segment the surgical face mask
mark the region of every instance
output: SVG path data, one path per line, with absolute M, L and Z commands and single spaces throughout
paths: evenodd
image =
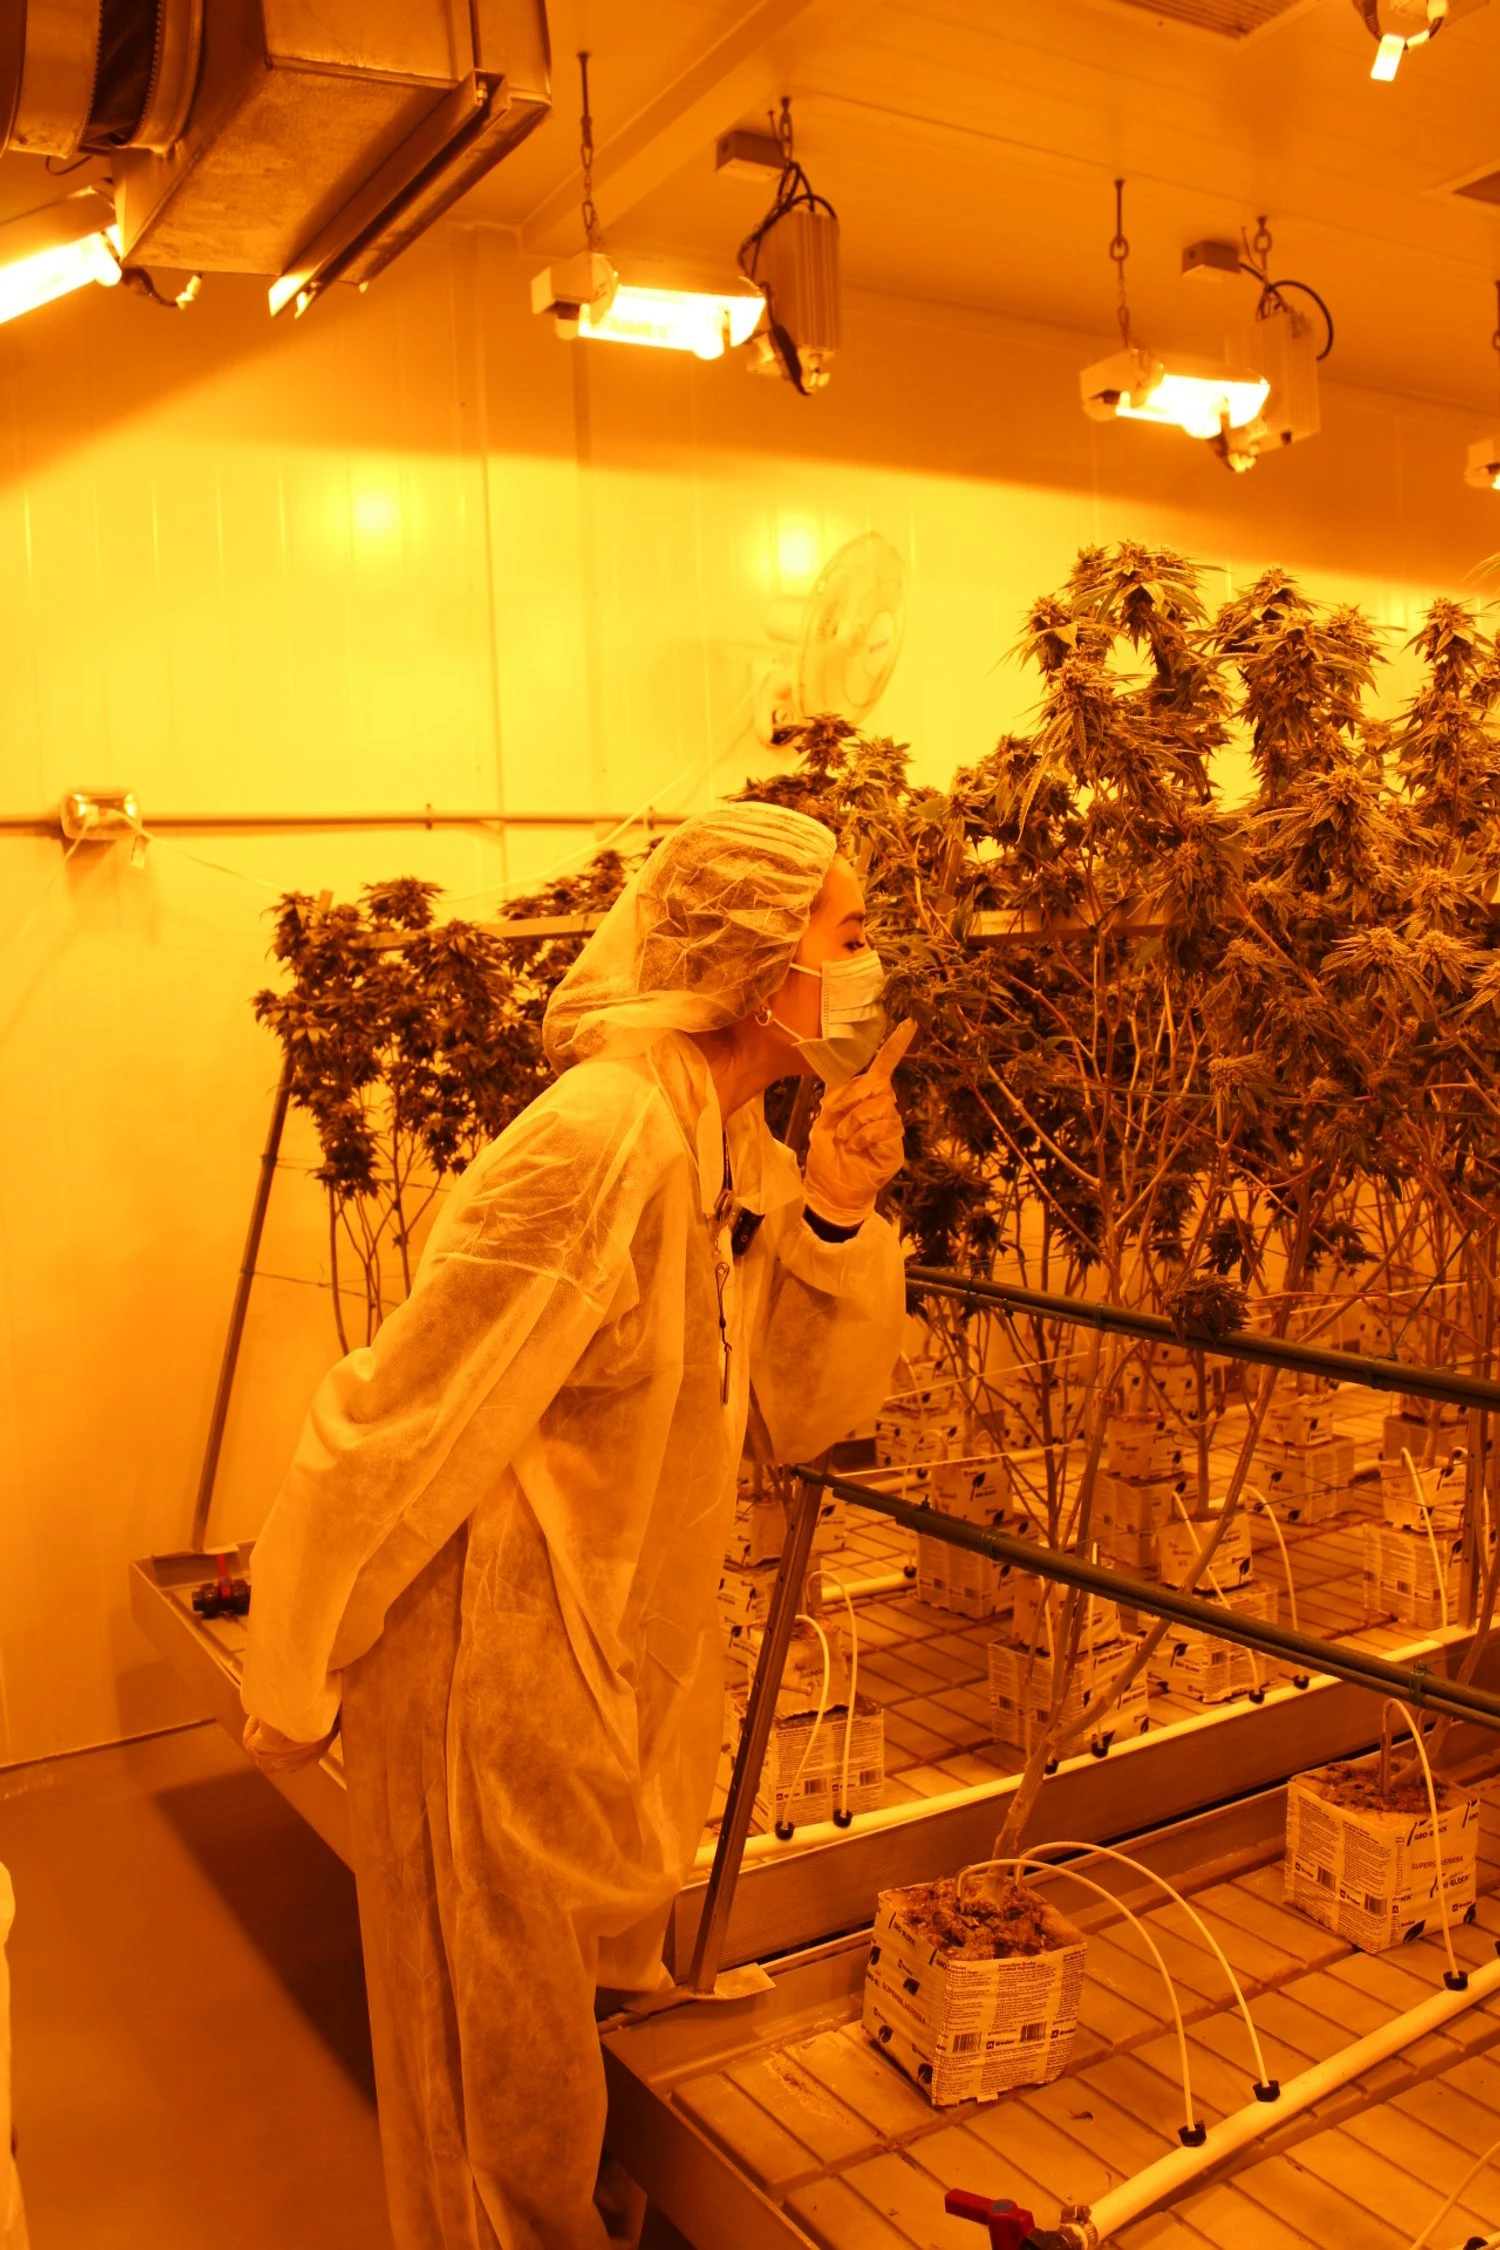
M 835 1088 L 849 1082 L 872 1062 L 885 1037 L 886 1019 L 881 999 L 886 980 L 883 965 L 873 948 L 835 959 L 814 970 L 792 963 L 794 972 L 819 978 L 821 991 L 819 1039 L 792 1038 L 797 1051 L 824 1084 Z

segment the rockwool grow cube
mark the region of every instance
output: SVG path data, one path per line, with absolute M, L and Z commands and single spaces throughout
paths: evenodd
M 1087 1947 L 1083 1934 L 1037 1894 L 1017 1884 L 986 1894 L 1003 1900 L 1008 1892 L 1024 1899 L 1029 1941 L 1041 1940 L 1037 1951 L 986 1954 L 984 1924 L 965 1934 L 951 1882 L 906 1887 L 879 1893 L 864 1993 L 863 2025 L 872 2041 L 941 2107 L 1053 2080 L 1065 2069 L 1077 2024 Z
M 1439 1811 L 1435 1830 L 1421 1775 L 1405 1777 L 1386 1808 L 1379 1804 L 1377 1761 L 1336 1764 L 1294 1776 L 1288 1784 L 1284 1892 L 1287 1902 L 1365 1952 L 1381 1952 L 1442 1924 L 1438 1869 L 1449 1922 L 1459 1921 L 1476 1896 L 1478 1800 L 1452 1782 L 1437 1780 Z

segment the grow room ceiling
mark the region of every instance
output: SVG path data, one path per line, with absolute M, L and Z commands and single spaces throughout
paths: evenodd
M 1329 297 L 1339 326 L 1330 377 L 1489 409 L 1496 396 L 1494 278 L 1500 271 L 1500 207 L 1454 190 L 1500 168 L 1500 3 L 1467 13 L 1382 87 L 1368 78 L 1374 44 L 1347 0 L 944 0 L 765 0 L 753 9 L 705 0 L 552 0 L 555 114 L 535 138 L 469 195 L 464 210 L 523 228 L 527 246 L 547 255 L 578 247 L 574 49 L 592 47 L 600 207 L 618 249 L 695 255 L 727 273 L 734 245 L 767 201 L 763 186 L 713 174 L 714 140 L 731 125 L 760 123 L 774 94 L 793 93 L 799 153 L 842 217 L 849 284 L 1078 328 L 1107 339 L 1113 326 L 1112 179 L 1126 174 L 1131 297 L 1140 333 L 1184 348 L 1211 346 L 1251 311 L 1251 284 L 1181 279 L 1182 247 L 1270 215 L 1277 271 L 1308 279 Z
M 575 49 L 591 48 L 600 206 L 613 250 L 637 261 L 727 279 L 736 243 L 765 207 L 764 184 L 714 175 L 714 142 L 731 125 L 760 126 L 775 95 L 792 93 L 800 156 L 841 213 L 847 285 L 1073 328 L 1089 346 L 1113 339 L 1112 179 L 1126 175 L 1130 290 L 1137 332 L 1158 346 L 1211 351 L 1252 312 L 1251 284 L 1181 279 L 1182 248 L 1270 216 L 1276 272 L 1308 280 L 1327 296 L 1339 324 L 1332 379 L 1453 402 L 1491 420 L 1500 389 L 1491 343 L 1500 241 L 1500 0 L 1460 0 L 1442 37 L 1407 58 L 1393 85 L 1371 83 L 1372 42 L 1350 0 L 758 0 L 550 0 L 556 106 L 551 119 L 457 205 L 457 215 L 517 228 L 540 264 L 579 247 Z M 0 217 L 56 194 L 35 157 L 0 161 Z

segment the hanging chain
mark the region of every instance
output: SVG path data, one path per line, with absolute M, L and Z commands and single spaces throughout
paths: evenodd
M 1269 229 L 1266 215 L 1262 214 L 1257 219 L 1257 230 L 1249 245 L 1251 258 L 1259 264 L 1263 280 L 1269 272 L 1269 258 L 1273 243 L 1273 238 Z
M 596 206 L 594 202 L 592 180 L 594 153 L 593 130 L 589 99 L 588 75 L 589 51 L 580 51 L 578 55 L 582 93 L 580 156 L 583 184 L 582 215 L 585 227 L 587 244 L 590 251 L 597 251 L 601 246 L 601 236 Z
M 1497 310 L 1497 325 L 1491 339 L 1492 347 L 1497 355 L 1497 360 L 1500 360 L 1500 278 L 1496 282 Z
M 1118 280 L 1118 300 L 1117 317 L 1123 344 L 1128 348 L 1132 344 L 1131 319 L 1127 300 L 1125 270 L 1131 248 L 1123 230 L 1123 193 L 1125 182 L 1121 177 L 1115 181 L 1116 205 L 1116 230 L 1109 247 L 1109 256 L 1116 263 Z
M 794 140 L 790 96 L 782 95 L 779 118 L 775 112 L 768 112 L 768 119 L 774 136 L 780 147 L 783 171 L 790 169 L 794 162 Z

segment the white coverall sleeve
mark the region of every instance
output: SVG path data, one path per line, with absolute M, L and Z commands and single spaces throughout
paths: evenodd
M 817 1237 L 796 1209 L 767 1222 L 773 1266 L 766 1285 L 751 1363 L 752 1388 L 769 1430 L 777 1462 L 788 1464 L 817 1454 L 873 1415 L 888 1394 L 902 1342 L 905 1313 L 904 1263 L 896 1231 L 883 1217 L 869 1216 L 850 1240 L 833 1244 Z
M 409 1299 L 386 1319 L 372 1347 L 356 1350 L 331 1370 L 314 1397 L 290 1471 L 255 1547 L 248 1651 L 241 1696 L 246 1710 L 299 1742 L 319 1739 L 332 1729 L 340 1702 L 339 1671 L 375 1643 L 389 1606 L 488 1494 L 573 1370 L 592 1336 L 635 1295 L 629 1245 L 655 1166 L 640 1157 L 642 1111 L 583 1119 L 542 1103 L 526 1114 L 470 1169 Z

